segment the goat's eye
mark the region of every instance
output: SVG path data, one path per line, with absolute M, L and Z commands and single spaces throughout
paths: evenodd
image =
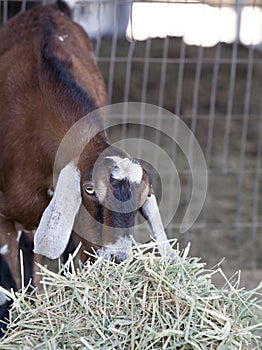
M 84 186 L 84 189 L 87 194 L 92 195 L 96 192 L 95 191 L 92 185 L 86 185 L 88 186 Z

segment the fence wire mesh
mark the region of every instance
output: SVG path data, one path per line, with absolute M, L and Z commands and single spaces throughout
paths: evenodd
M 178 115 L 191 129 L 196 136 L 205 155 L 209 177 L 207 199 L 201 215 L 190 231 L 183 234 L 177 232 L 186 207 L 190 190 L 191 172 L 180 151 L 160 133 L 155 133 L 140 125 L 138 129 L 128 124 L 110 131 L 111 141 L 123 140 L 134 136 L 151 140 L 165 150 L 175 162 L 182 186 L 182 194 L 177 213 L 167 228 L 168 237 L 177 237 L 182 247 L 189 241 L 193 242 L 191 254 L 202 256 L 211 266 L 226 257 L 225 266 L 229 269 L 262 269 L 262 98 L 262 45 L 243 45 L 240 40 L 241 16 L 236 17 L 236 37 L 231 44 L 220 42 L 211 47 L 187 45 L 183 37 L 171 37 L 157 38 L 149 37 L 141 42 L 132 38 L 126 39 L 125 30 L 129 20 L 129 29 L 132 34 L 135 13 L 133 6 L 137 1 L 116 0 L 110 1 L 79 1 L 76 5 L 76 17 L 86 24 L 87 29 L 90 33 L 96 57 L 107 86 L 109 104 L 121 102 L 144 102 L 162 107 Z M 17 13 L 48 1 L 23 1 L 1 0 L 0 4 L 2 24 Z M 161 186 L 169 186 L 169 196 L 166 200 L 166 212 L 170 211 L 175 202 L 174 175 L 169 169 L 164 169 L 165 176 L 160 182 L 156 175 L 157 192 L 161 195 Z M 234 9 L 237 16 L 245 6 L 262 10 L 262 3 L 258 1 L 215 1 L 204 2 L 221 9 L 225 7 Z M 159 115 L 156 123 L 168 125 L 174 133 L 179 132 L 172 120 Z M 199 2 L 176 1 L 182 4 L 190 6 L 189 11 L 203 4 Z M 160 154 L 154 154 L 155 163 L 161 164 Z M 140 157 L 141 149 L 138 142 L 137 152 L 134 156 Z M 144 13 L 145 19 L 151 13 Z M 121 120 L 126 122 L 124 113 Z M 176 3 L 167 0 L 166 4 Z

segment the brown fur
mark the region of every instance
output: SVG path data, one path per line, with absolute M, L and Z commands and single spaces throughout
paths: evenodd
M 37 226 L 44 210 L 50 201 L 47 191 L 52 185 L 53 166 L 58 146 L 65 133 L 76 121 L 95 109 L 105 105 L 106 101 L 105 85 L 96 64 L 89 39 L 81 27 L 72 21 L 65 11 L 60 11 L 57 5 L 50 5 L 37 8 L 21 13 L 9 21 L 0 31 L 0 151 L 0 212 L 1 216 L 0 229 L 0 247 L 8 243 L 8 253 L 5 258 L 15 278 L 18 252 L 17 234 L 14 225 L 18 221 L 24 229 L 31 230 Z M 101 133 L 99 140 L 99 147 L 105 147 L 107 140 L 105 134 Z M 102 118 L 97 117 L 95 123 L 102 124 Z
M 0 147 L 1 151 L 0 166 L 0 189 L 2 193 L 0 207 L 1 213 L 19 222 L 27 229 L 32 229 L 37 225 L 45 207 L 48 203 L 47 189 L 52 185 L 52 169 L 57 149 L 62 138 L 71 125 L 92 110 L 105 104 L 106 95 L 104 83 L 95 62 L 90 42 L 81 27 L 76 24 L 55 6 L 51 5 L 34 9 L 20 14 L 8 22 L 0 31 L 0 120 L 1 124 L 0 135 Z M 67 35 L 62 43 L 57 37 Z M 67 80 L 68 87 L 62 79 Z M 77 87 L 79 91 L 73 90 Z M 103 141 L 107 142 L 105 136 Z

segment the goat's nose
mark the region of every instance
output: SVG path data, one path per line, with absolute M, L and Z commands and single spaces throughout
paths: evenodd
M 111 182 L 111 186 L 112 192 L 115 198 L 120 201 L 123 202 L 129 201 L 132 196 L 132 194 L 130 186 L 129 181 L 125 179 L 123 180 L 118 180 L 112 179 Z

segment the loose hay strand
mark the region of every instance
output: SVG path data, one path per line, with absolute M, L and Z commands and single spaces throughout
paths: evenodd
M 188 257 L 189 247 L 182 252 L 175 250 L 172 258 L 157 257 L 147 252 L 149 247 L 155 249 L 154 243 L 134 247 L 131 258 L 118 265 L 99 257 L 92 266 L 88 261 L 85 265 L 73 262 L 73 257 L 56 273 L 38 264 L 42 278 L 42 289 L 26 293 L 26 287 L 16 293 L 5 293 L 15 301 L 12 310 L 12 321 L 5 336 L 0 343 L 0 349 L 13 350 L 18 348 L 29 349 L 134 349 L 232 349 L 259 350 L 261 339 L 258 334 L 262 329 L 262 324 L 258 322 L 258 314 L 262 309 L 260 300 L 262 283 L 252 291 L 238 289 L 239 284 L 232 285 L 219 266 L 216 271 L 205 270 L 199 258 Z M 215 273 L 221 273 L 227 282 L 221 291 L 211 283 L 210 276 Z

